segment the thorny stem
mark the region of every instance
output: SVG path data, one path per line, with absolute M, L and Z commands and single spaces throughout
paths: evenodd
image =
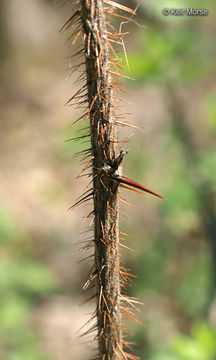
M 95 254 L 95 263 L 97 278 L 97 319 L 99 350 L 99 360 L 113 360 L 122 358 L 122 344 L 121 323 L 120 300 L 119 249 L 119 208 L 117 196 L 118 188 L 117 183 L 112 180 L 112 174 L 116 169 L 115 165 L 117 156 L 116 133 L 112 104 L 112 95 L 110 75 L 110 65 L 108 55 L 109 51 L 106 39 L 106 25 L 103 4 L 103 0 L 80 0 L 81 8 L 81 19 L 85 44 L 85 51 L 88 97 L 90 113 L 90 119 L 91 141 L 93 161 L 93 185 L 95 221 L 94 230 Z
M 124 351 L 123 346 L 131 349 L 131 343 L 123 339 L 121 314 L 138 322 L 144 324 L 135 318 L 134 309 L 138 310 L 135 304 L 142 304 L 134 298 L 126 296 L 121 290 L 125 288 L 133 275 L 124 267 L 120 265 L 120 245 L 127 250 L 133 250 L 119 242 L 119 214 L 118 191 L 119 186 L 141 193 L 146 192 L 163 199 L 164 197 L 136 182 L 122 175 L 120 166 L 127 151 L 122 150 L 118 153 L 117 144 L 124 141 L 118 141 L 117 136 L 116 125 L 134 128 L 139 128 L 123 120 L 127 114 L 122 108 L 116 105 L 116 101 L 124 101 L 119 97 L 119 93 L 130 93 L 123 89 L 123 83 L 121 78 L 131 78 L 121 73 L 125 70 L 119 63 L 117 54 L 111 44 L 112 42 L 123 45 L 123 36 L 128 33 L 106 31 L 106 21 L 111 15 L 129 22 L 135 11 L 117 2 L 109 0 L 77 0 L 73 2 L 76 6 L 75 11 L 59 31 L 63 31 L 77 25 L 69 39 L 73 39 L 72 43 L 74 45 L 82 32 L 84 44 L 73 56 L 80 58 L 84 53 L 84 59 L 72 68 L 76 69 L 85 64 L 85 74 L 78 78 L 86 81 L 76 93 L 68 100 L 67 104 L 74 102 L 79 107 L 88 102 L 87 111 L 73 123 L 83 119 L 90 119 L 90 131 L 86 134 L 69 140 L 78 140 L 91 136 L 91 147 L 82 151 L 78 154 L 84 155 L 85 160 L 90 154 L 90 158 L 81 170 L 79 176 L 92 165 L 92 177 L 93 189 L 88 190 L 73 204 L 72 208 L 93 198 L 94 202 L 94 208 L 87 217 L 94 215 L 94 244 L 95 269 L 83 287 L 83 291 L 87 289 L 92 281 L 96 279 L 96 289 L 97 307 L 96 312 L 97 324 L 91 328 L 87 333 L 97 328 L 97 334 L 99 354 L 98 360 L 138 360 L 138 357 Z M 91 242 L 81 249 L 88 249 L 93 243 Z M 117 109 L 119 113 L 115 114 L 113 109 Z M 109 48 L 113 56 L 109 56 Z M 112 70 L 117 68 L 118 72 Z M 125 17 L 122 13 L 127 13 Z M 116 13 L 120 10 L 121 14 Z

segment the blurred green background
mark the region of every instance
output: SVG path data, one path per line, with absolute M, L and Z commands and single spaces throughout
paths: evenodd
M 216 144 L 216 77 L 215 54 L 216 17 L 214 1 L 161 1 L 131 0 L 125 3 L 134 9 L 138 5 L 136 24 L 122 24 L 122 30 L 131 32 L 124 39 L 130 68 L 129 75 L 135 78 L 129 85 L 134 94 L 124 98 L 132 103 L 124 107 L 131 114 L 128 120 L 144 129 L 136 132 L 129 143 L 122 146 L 129 151 L 124 163 L 124 174 L 167 197 L 167 201 L 122 191 L 122 196 L 134 204 L 132 208 L 123 204 L 121 226 L 130 236 L 128 241 L 137 254 L 124 252 L 123 260 L 137 277 L 127 291 L 132 296 L 136 296 L 144 302 L 137 316 L 147 327 L 129 321 L 130 340 L 136 343 L 134 351 L 143 360 L 216 360 Z M 88 276 L 92 264 L 90 260 L 78 263 L 87 255 L 78 249 L 85 244 L 89 223 L 79 230 L 79 224 L 92 205 L 77 208 L 70 212 L 66 210 L 88 185 L 89 179 L 75 179 L 82 166 L 75 153 L 85 148 L 86 144 L 64 141 L 79 134 L 83 124 L 71 127 L 72 122 L 81 115 L 80 109 L 63 106 L 79 86 L 75 83 L 77 76 L 72 70 L 73 63 L 71 41 L 66 40 L 69 34 L 59 34 L 58 31 L 71 12 L 71 4 L 44 0 L 2 0 L 0 4 L 0 104 L 1 119 L 0 145 L 0 358 L 4 360 L 49 360 L 90 359 L 94 350 L 88 339 L 79 338 L 79 329 L 90 317 L 94 310 L 94 303 L 80 304 L 89 296 L 81 294 L 81 288 Z M 208 17 L 166 17 L 161 14 L 163 7 L 174 8 L 205 8 L 210 11 Z M 117 50 L 122 62 L 126 67 L 125 54 L 120 46 Z M 131 133 L 120 127 L 119 138 L 127 136 Z

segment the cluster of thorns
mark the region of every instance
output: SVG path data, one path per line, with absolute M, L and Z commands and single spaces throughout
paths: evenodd
M 131 94 L 123 86 L 124 79 L 132 79 L 124 73 L 124 69 L 120 63 L 119 58 L 113 46 L 117 44 L 123 46 L 127 64 L 128 62 L 123 38 L 129 33 L 122 32 L 122 24 L 130 21 L 134 22 L 133 17 L 135 11 L 110 0 L 81 0 L 76 3 L 76 10 L 59 31 L 69 30 L 72 26 L 76 28 L 68 39 L 74 46 L 83 35 L 84 47 L 82 43 L 72 58 L 79 58 L 79 63 L 73 66 L 71 71 L 81 71 L 82 67 L 86 67 L 77 80 L 85 83 L 80 88 L 68 101 L 66 105 L 74 104 L 79 107 L 85 106 L 84 114 L 74 121 L 75 124 L 82 119 L 90 121 L 90 126 L 84 128 L 85 133 L 70 140 L 76 141 L 80 140 L 84 141 L 91 139 L 91 147 L 76 154 L 81 155 L 84 165 L 78 176 L 92 176 L 93 188 L 86 191 L 70 208 L 84 203 L 97 197 L 97 188 L 100 186 L 109 207 L 109 195 L 112 199 L 118 192 L 119 186 L 142 194 L 146 192 L 163 199 L 164 197 L 137 182 L 122 175 L 122 169 L 121 164 L 127 151 L 122 150 L 116 155 L 115 144 L 128 142 L 130 136 L 119 141 L 112 133 L 114 125 L 136 129 L 141 128 L 127 121 L 127 112 L 115 103 L 118 102 L 127 102 L 119 97 L 119 93 Z M 135 299 L 127 296 L 121 292 L 118 295 L 120 299 L 107 298 L 102 290 L 105 286 L 102 272 L 106 271 L 105 256 L 101 261 L 100 270 L 94 270 L 84 285 L 82 290 L 87 290 L 95 279 L 98 279 L 99 289 L 97 294 L 99 298 L 98 309 L 103 308 L 103 312 L 98 323 L 85 333 L 93 331 L 100 325 L 98 338 L 103 338 L 104 347 L 109 348 L 104 335 L 111 325 L 114 329 L 113 321 L 116 309 L 120 308 L 121 313 L 139 322 L 131 309 L 140 311 L 136 305 L 141 303 Z M 97 17 L 101 17 L 96 3 L 100 3 L 107 19 L 111 15 L 121 20 L 119 32 L 106 31 L 108 22 L 107 20 L 102 35 L 97 23 L 91 21 L 98 11 Z M 126 347 L 130 348 L 130 342 L 114 340 L 113 352 L 118 360 L 137 360 L 136 356 L 123 351 L 121 343 Z M 111 256 L 109 251 L 115 252 L 115 244 L 110 251 L 108 241 L 104 235 L 107 224 L 105 220 L 100 218 L 101 234 L 100 240 L 108 250 L 107 256 Z M 128 281 L 133 282 L 131 278 L 135 277 L 124 266 L 116 265 L 124 286 Z M 91 224 L 96 218 L 96 206 L 85 218 L 81 224 L 92 216 Z M 114 356 L 108 355 L 102 348 L 100 360 L 113 360 Z M 95 238 L 81 249 L 87 249 L 97 246 L 97 241 Z M 104 63 L 109 63 L 108 75 L 104 76 L 103 69 Z M 110 233 L 117 232 L 115 222 L 110 225 Z M 87 71 L 92 68 L 95 73 L 95 78 Z M 119 236 L 128 235 L 122 231 Z M 128 16 L 124 16 L 121 12 L 126 12 Z M 112 53 L 112 57 L 108 55 L 108 50 Z M 120 244 L 124 248 L 132 250 L 124 245 Z M 91 169 L 90 173 L 86 174 L 87 169 Z M 103 52 L 106 46 L 105 56 Z M 123 202 L 127 202 L 118 196 Z M 92 139 L 95 135 L 97 140 Z M 116 334 L 116 339 L 120 336 Z M 120 10 L 120 13 L 115 10 Z

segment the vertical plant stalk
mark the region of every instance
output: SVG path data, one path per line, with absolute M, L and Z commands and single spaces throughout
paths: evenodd
M 119 306 L 120 300 L 119 249 L 119 220 L 118 187 L 111 178 L 114 163 L 117 156 L 116 133 L 115 125 L 113 116 L 111 80 L 110 77 L 110 66 L 108 45 L 106 41 L 106 24 L 102 0 L 81 0 L 81 18 L 85 44 L 85 55 L 88 95 L 88 100 L 90 112 L 90 125 L 93 171 L 94 214 L 95 214 L 94 232 L 95 252 L 95 270 L 97 277 L 97 321 L 99 348 L 99 359 L 106 360 L 111 360 L 116 359 L 116 353 L 119 353 L 122 348 L 121 319 L 121 314 Z
M 107 31 L 105 13 L 127 21 L 132 20 L 128 17 L 114 11 L 119 10 L 132 16 L 134 11 L 111 0 L 75 0 L 76 10 L 64 25 L 60 31 L 68 30 L 72 25 L 77 25 L 69 39 L 75 38 L 72 42 L 74 44 L 82 33 L 84 44 L 73 56 L 76 57 L 84 56 L 80 63 L 74 66 L 74 70 L 85 65 L 84 74 L 85 83 L 69 100 L 67 104 L 73 102 L 80 107 L 87 102 L 87 112 L 75 121 L 89 118 L 90 126 L 88 133 L 69 140 L 80 140 L 90 136 L 91 147 L 81 152 L 85 160 L 90 154 L 90 158 L 84 166 L 80 174 L 91 167 L 93 188 L 85 192 L 72 207 L 79 205 L 93 198 L 94 208 L 85 219 L 94 216 L 94 240 L 82 248 L 87 249 L 94 246 L 95 269 L 83 287 L 85 291 L 94 280 L 96 284 L 96 296 L 97 302 L 96 315 L 96 324 L 89 331 L 97 329 L 97 335 L 99 354 L 98 360 L 138 360 L 136 356 L 125 352 L 124 347 L 130 348 L 130 343 L 122 339 L 122 314 L 143 324 L 135 318 L 134 309 L 138 310 L 136 306 L 140 302 L 125 295 L 122 290 L 134 276 L 124 267 L 120 265 L 120 246 L 129 250 L 132 250 L 119 242 L 119 199 L 118 192 L 119 186 L 141 193 L 148 192 L 163 199 L 162 196 L 130 179 L 121 174 L 121 163 L 126 152 L 122 150 L 118 153 L 117 143 L 124 143 L 128 138 L 118 141 L 116 126 L 125 126 L 133 129 L 138 127 L 124 120 L 127 113 L 115 104 L 120 101 L 119 93 L 130 93 L 123 89 L 122 78 L 130 78 L 122 73 L 123 68 L 118 62 L 117 54 L 110 43 L 123 44 L 123 36 L 127 33 L 112 33 Z M 109 49 L 111 50 L 113 57 L 109 55 Z M 121 232 L 121 236 L 127 234 Z

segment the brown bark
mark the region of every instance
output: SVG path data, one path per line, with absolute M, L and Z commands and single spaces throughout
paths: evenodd
M 117 169 L 115 167 L 115 160 L 117 156 L 116 142 L 116 131 L 113 118 L 112 95 L 108 44 L 106 40 L 106 25 L 103 4 L 102 0 L 81 0 L 81 19 L 85 44 L 85 54 L 90 122 L 91 142 L 93 161 L 93 189 L 95 221 L 94 230 L 95 258 L 95 263 L 97 278 L 97 319 L 99 350 L 99 360 L 112 360 L 117 359 L 116 354 L 120 354 L 122 346 L 121 324 L 120 301 L 119 250 L 119 208 L 117 195 L 118 189 L 117 183 L 113 181 L 112 176 Z

